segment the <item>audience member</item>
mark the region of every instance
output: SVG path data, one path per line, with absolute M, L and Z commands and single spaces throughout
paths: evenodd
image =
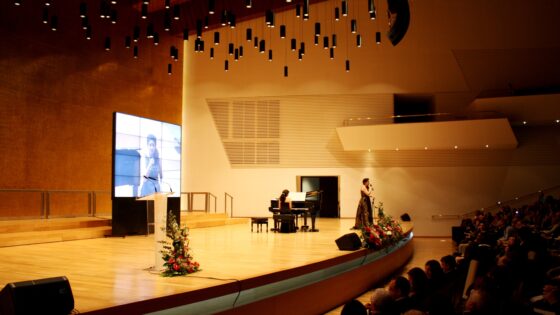
M 401 276 L 399 276 L 392 279 L 389 283 L 388 287 L 388 291 L 391 296 L 394 300 L 396 309 L 399 314 L 403 313 L 407 311 L 411 308 L 409 295 L 410 291 L 410 284 L 408 280 Z
M 342 309 L 340 314 L 343 315 L 367 315 L 367 310 L 365 306 L 359 301 L 354 299 L 346 303 Z

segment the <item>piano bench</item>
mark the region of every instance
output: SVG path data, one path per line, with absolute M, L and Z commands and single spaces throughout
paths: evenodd
M 257 232 L 262 232 L 262 225 L 266 225 L 266 230 L 268 234 L 268 217 L 252 217 L 251 220 L 251 232 L 253 232 L 253 225 L 256 224 L 257 226 Z

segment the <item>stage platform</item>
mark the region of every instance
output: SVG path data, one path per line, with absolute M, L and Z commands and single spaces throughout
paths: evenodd
M 130 236 L 123 238 L 106 238 L 0 248 L 0 286 L 4 287 L 7 283 L 52 277 L 65 276 L 69 279 L 75 301 L 75 309 L 83 314 L 210 314 L 214 313 L 235 314 L 282 314 L 288 311 L 292 314 L 320 314 L 369 289 L 372 285 L 388 276 L 409 260 L 413 252 L 412 238 L 402 242 L 390 251 L 371 252 L 363 249 L 351 252 L 338 250 L 334 240 L 350 231 L 354 219 L 321 219 L 316 220 L 320 232 L 300 232 L 287 234 L 270 232 L 252 233 L 250 223 L 195 229 L 191 230 L 190 243 L 194 259 L 200 263 L 202 271 L 183 277 L 165 278 L 147 270 L 153 264 L 154 252 L 153 236 Z M 405 231 L 412 231 L 412 223 L 402 225 Z

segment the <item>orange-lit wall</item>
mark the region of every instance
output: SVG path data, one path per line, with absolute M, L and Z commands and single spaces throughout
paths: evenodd
M 139 59 L 133 60 L 131 50 L 124 49 L 124 36 L 114 34 L 111 52 L 104 51 L 102 31 L 94 28 L 92 41 L 88 41 L 84 38 L 77 14 L 59 12 L 59 29 L 55 32 L 41 22 L 41 2 L 24 1 L 21 7 L 14 6 L 11 1 L 3 1 L 0 5 L 0 99 L 0 166 L 3 178 L 0 182 L 0 189 L 83 190 L 96 190 L 109 192 L 111 188 L 111 176 L 112 128 L 113 112 L 117 111 L 178 124 L 181 124 L 181 104 L 182 60 L 174 64 L 174 74 L 168 77 L 169 45 L 173 44 L 180 47 L 181 39 L 162 37 L 160 46 L 156 47 L 141 39 Z M 24 202 L 13 201 L 9 209 L 1 207 L 0 216 L 37 215 L 37 209 Z M 21 200 L 17 195 L 2 194 L 3 199 L 12 197 Z M 60 9 L 55 2 L 51 8 L 53 14 Z M 105 193 L 102 198 L 106 199 L 111 196 Z M 75 208 L 85 208 L 81 204 Z

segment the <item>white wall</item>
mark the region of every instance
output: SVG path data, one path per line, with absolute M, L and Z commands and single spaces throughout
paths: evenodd
M 357 206 L 360 182 L 363 177 L 372 178 L 378 202 L 383 200 L 386 212 L 397 216 L 404 212 L 409 213 L 415 223 L 416 235 L 437 236 L 450 234 L 450 226 L 456 222 L 430 220 L 433 214 L 461 214 L 496 202 L 557 185 L 560 178 L 560 162 L 555 160 L 558 144 L 547 143 L 536 151 L 532 145 L 535 137 L 524 138 L 516 151 L 485 153 L 476 151 L 431 153 L 403 152 L 402 157 L 393 152 L 372 153 L 365 164 L 348 156 L 350 162 L 325 164 L 320 167 L 307 166 L 261 167 L 231 167 L 207 104 L 207 99 L 307 97 L 333 95 L 333 99 L 346 95 L 349 103 L 363 95 L 386 95 L 394 93 L 432 93 L 444 96 L 445 103 L 436 105 L 440 108 L 453 108 L 459 110 L 467 107 L 471 92 L 452 49 L 473 47 L 472 36 L 462 40 L 460 36 L 453 36 L 454 29 L 447 30 L 443 37 L 452 36 L 452 40 L 435 42 L 434 32 L 439 26 L 431 24 L 423 28 L 411 23 L 411 30 L 401 45 L 393 47 L 387 45 L 380 47 L 364 45 L 360 50 L 350 47 L 350 54 L 354 56 L 351 73 L 345 73 L 343 59 L 329 60 L 308 44 L 308 51 L 303 62 L 299 62 L 290 55 L 285 59 L 277 57 L 271 64 L 251 48 L 246 48 L 244 60 L 231 64 L 229 73 L 223 72 L 224 52 L 217 53 L 218 57 L 211 62 L 207 55 L 194 54 L 192 40 L 185 43 L 183 116 L 184 144 L 183 186 L 185 191 L 209 191 L 219 197 L 218 209 L 223 209 L 224 191 L 234 196 L 234 216 L 266 216 L 270 198 L 277 197 L 283 189 L 296 190 L 296 176 L 332 175 L 340 177 L 340 204 L 342 217 L 353 217 Z M 412 15 L 416 19 L 433 19 L 432 9 L 437 9 L 437 1 L 430 1 L 425 8 L 418 1 Z M 462 9 L 448 13 L 448 23 L 461 25 L 460 18 L 471 24 L 477 17 L 462 14 Z M 501 38 L 503 42 L 487 44 L 490 46 L 516 47 L 518 40 Z M 289 78 L 282 77 L 282 67 L 287 63 L 290 67 Z M 301 125 L 302 137 L 312 134 L 313 130 Z M 273 41 L 273 47 L 283 47 L 283 43 L 278 39 Z M 247 24 L 239 23 L 238 28 L 241 35 Z M 511 19 L 505 22 L 514 25 L 518 20 Z M 263 20 L 249 22 L 254 27 Z M 347 117 L 335 116 L 340 122 Z M 205 40 L 210 43 L 210 33 Z M 277 22 L 283 18 L 277 14 Z M 474 13 L 481 10 L 471 8 Z

